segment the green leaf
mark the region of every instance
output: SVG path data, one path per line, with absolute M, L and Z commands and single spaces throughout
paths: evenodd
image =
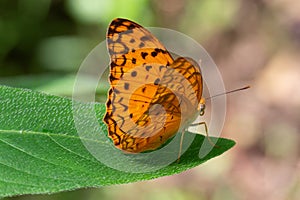
M 150 157 L 148 163 L 143 160 L 137 164 L 137 169 L 141 172 L 127 172 L 134 168 L 120 170 L 116 169 L 125 166 L 135 166 L 129 162 L 124 164 L 123 159 L 131 159 L 135 162 L 138 155 L 145 155 L 147 160 L 148 153 L 125 155 L 115 148 L 107 136 L 106 127 L 102 120 L 105 110 L 105 105 L 98 103 L 85 103 L 75 102 L 69 99 L 45 94 L 24 89 L 12 88 L 0 85 L 0 197 L 27 194 L 51 193 L 85 187 L 98 187 L 108 185 L 127 183 L 150 179 L 175 174 L 187 170 L 223 153 L 235 145 L 235 141 L 219 138 L 217 142 L 217 147 L 211 148 L 203 158 L 199 158 L 199 150 L 205 138 L 205 136 L 186 133 L 184 142 L 190 138 L 194 138 L 187 151 L 182 155 L 179 163 L 175 162 L 154 170 L 146 167 L 157 167 L 158 163 Z M 103 151 L 100 158 L 88 148 L 92 147 L 101 147 Z M 91 109 L 97 121 L 98 125 L 91 123 L 88 114 Z M 86 135 L 79 134 L 79 126 L 90 133 Z M 108 166 L 104 163 L 112 161 L 116 163 L 116 166 Z M 160 156 L 170 156 L 173 152 L 166 152 Z M 124 156 L 118 159 L 118 153 Z

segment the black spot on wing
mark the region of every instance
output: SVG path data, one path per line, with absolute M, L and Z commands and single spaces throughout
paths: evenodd
M 148 72 L 149 72 L 150 69 L 152 69 L 152 66 L 150 65 L 148 65 L 145 67 Z
M 132 77 L 136 77 L 137 76 L 137 72 L 136 71 L 132 71 L 131 74 Z
M 148 54 L 147 52 L 142 52 L 141 55 L 144 60 Z

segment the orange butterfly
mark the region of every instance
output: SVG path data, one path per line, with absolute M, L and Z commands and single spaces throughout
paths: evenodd
M 107 46 L 111 59 L 109 80 L 111 85 L 106 104 L 107 109 L 106 114 L 103 120 L 107 124 L 108 130 L 108 135 L 113 141 L 116 147 L 127 152 L 137 153 L 158 148 L 179 131 L 184 131 L 197 116 L 204 114 L 205 104 L 205 100 L 202 96 L 203 82 L 200 68 L 195 61 L 189 58 L 180 57 L 174 60 L 164 46 L 147 30 L 136 23 L 126 19 L 117 18 L 111 22 L 108 29 L 107 36 Z M 204 124 L 207 134 L 207 128 L 205 122 L 199 124 Z

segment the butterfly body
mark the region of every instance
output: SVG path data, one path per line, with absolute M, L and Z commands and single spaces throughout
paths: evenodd
M 166 49 L 149 31 L 137 24 L 129 20 L 119 18 L 112 21 L 109 27 L 107 35 L 107 45 L 111 60 L 109 81 L 111 85 L 108 95 L 108 99 L 106 103 L 107 111 L 103 120 L 107 124 L 108 130 L 108 135 L 113 141 L 115 146 L 123 151 L 135 153 L 156 149 L 172 137 L 179 131 L 188 127 L 191 122 L 195 120 L 197 116 L 203 114 L 204 106 L 204 100 L 202 96 L 203 83 L 200 68 L 197 63 L 188 58 L 180 57 L 174 60 Z

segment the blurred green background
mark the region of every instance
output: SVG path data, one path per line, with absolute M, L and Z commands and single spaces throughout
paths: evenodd
M 234 199 L 295 200 L 300 198 L 300 138 L 299 134 L 300 126 L 300 55 L 300 4 L 299 0 L 112 0 L 108 1 L 100 0 L 0 0 L 0 84 L 26 88 L 63 96 L 71 96 L 76 73 L 81 63 L 88 53 L 100 42 L 104 40 L 107 27 L 113 18 L 122 17 L 135 21 L 144 26 L 156 26 L 174 29 L 190 36 L 199 42 L 210 54 L 218 66 L 228 90 L 250 84 L 252 89 L 228 96 L 227 116 L 222 136 L 234 139 L 237 143 L 236 147 L 224 155 L 196 168 L 178 175 L 145 182 L 94 189 L 84 189 L 50 195 L 29 195 L 4 199 L 25 200 L 43 199 L 52 200 L 84 199 L 88 200 L 105 199 L 164 199 L 168 200 L 195 199 Z M 105 98 L 105 90 L 99 90 L 99 96 Z M 104 88 L 109 86 L 103 82 Z

